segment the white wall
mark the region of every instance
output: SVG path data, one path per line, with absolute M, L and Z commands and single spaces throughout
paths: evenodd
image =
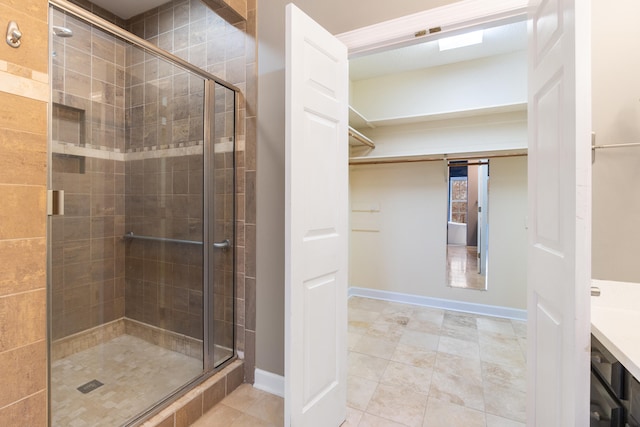
M 525 220 L 527 205 L 527 157 L 491 159 L 489 202 L 489 260 L 488 291 L 482 292 L 446 287 L 446 234 L 447 188 L 444 166 L 441 162 L 431 162 L 351 166 L 350 174 L 351 208 L 363 211 L 368 207 L 380 208 L 378 212 L 352 212 L 350 250 L 350 286 L 491 305 L 520 309 L 526 309 L 526 237 Z
M 362 146 L 353 146 L 350 151 L 351 157 L 377 157 L 467 153 L 483 151 L 520 150 L 527 148 L 527 124 L 526 111 L 515 112 L 444 120 L 423 122 L 394 126 L 383 126 L 361 131 L 375 142 L 376 148 L 372 150 Z
M 633 142 L 640 142 L 640 26 L 637 21 L 640 11 L 640 3 L 636 0 L 618 0 L 614 6 L 609 2 L 593 0 L 592 4 L 593 46 L 592 58 L 593 70 L 593 130 L 597 133 L 597 144 L 609 144 Z M 593 168 L 593 199 L 592 274 L 593 278 L 636 282 L 640 283 L 640 268 L 637 261 L 640 250 L 640 228 L 638 224 L 640 214 L 640 147 L 600 150 L 596 152 Z
M 502 305 L 517 308 L 526 309 L 527 235 L 526 225 L 527 209 L 527 157 L 490 159 L 489 208 L 488 294 L 489 304 Z
M 445 269 L 446 257 L 447 189 L 446 170 L 442 161 L 383 165 L 350 166 L 350 198 L 352 211 L 369 206 L 379 206 L 379 212 L 352 212 L 351 219 L 350 254 L 350 286 L 393 291 L 424 296 L 434 296 L 432 291 L 446 284 Z
M 511 53 L 425 69 L 384 76 L 352 82 L 351 105 L 369 121 L 373 121 L 399 117 L 410 117 L 523 103 L 527 103 L 527 55 L 525 50 Z
M 284 373 L 284 147 L 285 136 L 284 105 L 285 6 L 291 0 L 257 0 L 258 54 L 258 100 L 257 123 L 257 171 L 257 295 L 256 368 L 280 375 Z M 404 0 L 400 2 L 377 2 L 373 8 L 370 0 L 292 0 L 295 4 L 332 33 L 337 34 L 436 7 L 452 3 L 457 0 Z

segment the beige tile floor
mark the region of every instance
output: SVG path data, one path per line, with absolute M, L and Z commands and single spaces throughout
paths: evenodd
M 196 427 L 283 427 L 284 402 L 282 398 L 256 389 L 248 384 L 243 384 L 221 402 L 201 417 L 197 422 L 191 426 Z
M 519 427 L 525 426 L 525 367 L 526 327 L 525 322 L 441 310 L 356 297 L 349 299 L 349 341 L 348 418 L 342 427 Z M 254 389 L 249 385 L 243 385 L 214 408 L 196 423 L 197 427 L 227 427 L 282 426 L 283 402 L 281 398 Z
M 478 274 L 478 268 L 477 247 L 473 246 L 469 246 L 447 245 L 447 284 L 452 287 L 480 290 L 486 290 L 486 285 L 485 276 Z

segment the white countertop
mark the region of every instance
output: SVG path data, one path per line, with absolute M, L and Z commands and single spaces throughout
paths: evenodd
M 591 330 L 593 334 L 625 367 L 635 378 L 640 379 L 640 284 L 636 283 L 619 282 L 599 280 L 592 280 L 592 285 L 601 289 L 601 296 L 591 296 Z

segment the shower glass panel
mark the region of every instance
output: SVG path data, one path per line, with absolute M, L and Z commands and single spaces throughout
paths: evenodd
M 212 195 L 209 199 L 209 209 L 212 213 L 213 223 L 209 226 L 210 240 L 214 248 L 210 253 L 209 283 L 213 283 L 212 314 L 212 346 L 209 352 L 216 366 L 233 356 L 234 338 L 234 302 L 235 252 L 224 248 L 228 244 L 232 244 L 227 239 L 235 234 L 235 151 L 234 147 L 236 99 L 234 92 L 215 82 L 213 88 L 214 107 L 213 146 L 210 162 L 214 165 L 213 173 L 208 180 L 211 184 L 208 193 Z
M 51 71 L 50 190 L 64 191 L 64 212 L 49 218 L 49 314 L 51 425 L 119 426 L 131 421 L 188 384 L 234 356 L 234 174 L 235 92 L 56 8 L 51 7 Z

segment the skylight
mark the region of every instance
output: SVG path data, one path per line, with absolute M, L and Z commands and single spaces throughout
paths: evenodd
M 443 38 L 438 40 L 439 46 L 439 50 L 442 51 L 454 49 L 473 45 L 482 43 L 483 39 L 483 30 L 480 30 L 454 36 Z

